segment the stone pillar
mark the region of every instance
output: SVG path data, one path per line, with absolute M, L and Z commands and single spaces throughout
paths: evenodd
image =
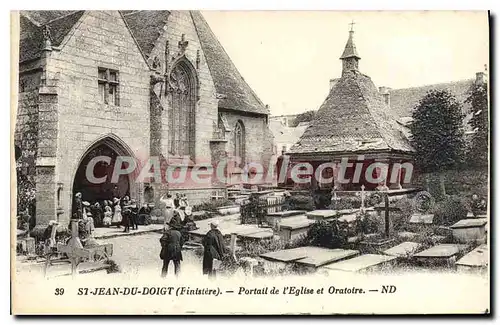
M 56 211 L 57 207 L 57 193 L 61 197 L 64 193 L 64 189 L 58 190 L 56 174 L 57 147 L 58 125 L 58 117 L 57 76 L 48 77 L 45 70 L 39 90 L 39 105 L 38 118 L 39 122 L 38 133 L 38 141 L 35 183 L 36 181 L 36 221 L 37 225 L 46 225 L 51 220 L 62 219 L 58 221 L 64 221 L 69 220 L 69 216 L 64 215 L 63 211 Z
M 37 226 L 44 226 L 48 225 L 50 220 L 55 220 L 57 216 L 56 209 L 56 189 L 55 166 L 52 160 L 38 159 L 36 167 L 36 174 L 35 178 L 36 182 L 36 222 Z
M 382 159 L 378 158 L 380 159 L 375 159 L 375 162 L 380 163 L 386 164 L 387 165 L 387 169 L 388 171 L 385 180 L 379 183 L 377 187 L 377 190 L 382 191 L 386 191 L 389 189 L 387 185 L 387 179 L 390 175 L 389 164 L 389 160 L 384 158 Z M 376 177 L 379 178 L 382 172 L 380 168 L 375 168 Z
M 398 171 L 397 169 L 397 176 L 396 183 L 391 183 L 390 185 L 390 189 L 402 190 L 401 179 L 401 175 L 402 177 L 401 171 L 401 167 Z M 388 174 L 389 179 L 389 181 L 392 176 L 392 172 L 396 172 L 393 167 L 389 170 L 389 176 Z M 402 164 L 402 161 L 398 161 L 397 163 Z

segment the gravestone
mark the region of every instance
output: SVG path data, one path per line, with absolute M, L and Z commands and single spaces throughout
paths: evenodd
M 294 263 L 305 266 L 309 267 L 316 268 L 339 261 L 353 257 L 359 255 L 359 251 L 355 250 L 339 249 L 331 249 L 319 247 L 306 247 L 307 257 L 298 260 Z
M 259 231 L 254 233 L 247 233 L 239 235 L 237 236 L 243 241 L 255 241 L 268 240 L 273 238 L 274 236 L 272 230 L 268 231 L 264 230 L 263 231 Z
M 486 230 L 487 218 L 475 218 L 473 219 L 463 219 L 451 226 L 453 238 L 462 243 L 485 243 L 486 239 Z
M 399 232 L 398 235 L 401 238 L 405 240 L 411 240 L 417 237 L 418 235 L 418 234 L 413 232 L 403 231 L 404 232 Z
M 332 271 L 360 272 L 370 271 L 387 264 L 395 260 L 397 258 L 394 256 L 371 254 L 364 254 L 356 257 L 338 262 L 324 266 L 325 269 Z
M 412 242 L 404 242 L 400 244 L 389 249 L 384 251 L 384 254 L 392 256 L 401 257 L 409 257 L 411 256 L 419 250 L 422 245 L 420 243 Z
M 268 213 L 268 217 L 275 217 L 286 218 L 286 217 L 302 215 L 306 213 L 306 211 L 302 210 L 287 210 L 289 211 L 284 211 Z
M 316 221 L 305 218 L 300 220 L 293 219 L 295 220 L 285 220 L 281 222 L 279 228 L 279 232 L 280 238 L 286 241 L 293 240 L 306 235 L 309 228 Z
M 418 224 L 431 225 L 433 222 L 434 215 L 432 214 L 413 214 L 410 219 L 409 222 L 411 224 Z
M 307 218 L 315 221 L 326 220 L 332 219 L 338 216 L 338 215 L 336 210 L 315 210 L 306 213 Z
M 489 252 L 487 244 L 482 244 L 473 250 L 457 261 L 456 265 L 459 270 L 473 270 L 485 268 L 488 266 L 489 260 Z
M 340 216 L 337 220 L 340 222 L 354 223 L 356 221 L 357 217 L 355 214 L 348 214 Z
M 452 244 L 440 244 L 418 253 L 413 256 L 417 261 L 425 263 L 442 263 L 450 265 L 454 264 L 456 260 L 456 255 L 466 248 L 466 245 Z

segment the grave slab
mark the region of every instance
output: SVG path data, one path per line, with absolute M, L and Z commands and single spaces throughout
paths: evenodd
M 293 240 L 305 235 L 306 235 L 309 228 L 316 221 L 308 219 L 304 217 L 305 218 L 300 218 L 291 220 L 291 218 L 285 220 L 280 223 L 279 230 L 279 234 L 282 239 L 286 241 Z
M 418 251 L 421 246 L 421 244 L 420 243 L 412 242 L 404 242 L 400 244 L 389 249 L 384 251 L 384 254 L 392 256 L 400 257 L 404 257 L 411 256 Z
M 474 249 L 474 250 L 470 252 L 457 261 L 456 265 L 459 267 L 468 268 L 480 268 L 487 267 L 489 259 L 488 248 L 487 244 L 482 244 Z
M 354 214 L 347 214 L 342 216 L 337 219 L 339 222 L 343 222 L 352 223 L 356 221 L 357 216 Z
M 373 268 L 380 266 L 383 264 L 390 262 L 397 258 L 394 256 L 383 255 L 373 254 L 360 255 L 360 256 L 338 262 L 324 266 L 327 270 L 342 271 L 353 272 L 366 271 Z
M 414 257 L 421 258 L 449 258 L 454 256 L 460 252 L 461 250 L 465 248 L 465 245 L 455 244 L 439 244 L 421 252 L 414 255 Z
M 252 240 L 256 241 L 263 240 L 272 239 L 274 235 L 272 231 L 259 231 L 261 232 L 250 233 L 239 235 L 238 236 L 243 240 Z
M 422 224 L 429 225 L 433 223 L 434 214 L 413 214 L 410 219 L 409 222 L 411 224 Z
M 318 250 L 313 250 L 309 252 L 307 257 L 296 261 L 297 264 L 308 266 L 316 268 L 339 261 L 353 257 L 359 255 L 359 251 L 355 250 L 337 249 L 333 249 L 321 248 Z
M 287 210 L 289 211 L 284 211 L 268 213 L 267 216 L 272 217 L 280 217 L 284 218 L 292 216 L 302 215 L 306 213 L 306 211 L 302 210 Z
M 452 230 L 452 234 L 455 239 L 460 242 L 463 243 L 475 242 L 484 243 L 486 238 L 486 230 L 487 218 L 474 218 L 472 219 L 463 219 L 459 221 L 450 227 Z
M 407 240 L 411 240 L 417 237 L 418 235 L 417 233 L 405 231 L 403 232 L 399 232 L 398 235 L 400 237 L 403 239 Z
M 261 254 L 260 257 L 269 260 L 283 262 L 289 262 L 301 259 L 307 257 L 308 253 L 306 247 L 298 247 L 298 248 L 282 250 Z
M 306 213 L 307 218 L 313 220 L 325 220 L 334 218 L 338 216 L 337 211 L 335 210 L 315 210 Z

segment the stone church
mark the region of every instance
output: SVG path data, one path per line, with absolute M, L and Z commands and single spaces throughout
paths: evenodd
M 110 176 L 116 156 L 129 156 L 140 161 L 159 155 L 165 164 L 174 166 L 187 158 L 187 166 L 202 163 L 213 164 L 227 156 L 238 156 L 244 162 L 260 162 L 266 165 L 272 154 L 272 136 L 268 127 L 269 108 L 262 103 L 240 74 L 200 13 L 196 11 L 21 11 L 20 16 L 19 74 L 19 91 L 15 137 L 16 161 L 18 176 L 36 188 L 36 212 L 37 224 L 46 224 L 50 220 L 68 221 L 71 214 L 72 198 L 76 192 L 82 192 L 83 200 L 92 201 L 127 195 L 139 202 L 153 201 L 168 190 L 187 194 L 192 204 L 224 196 L 227 183 L 216 182 L 195 187 L 179 185 L 174 188 L 164 183 L 135 182 L 131 175 L 121 175 L 117 184 L 112 184 L 109 177 L 100 185 L 92 184 L 84 177 L 86 167 L 93 156 L 104 155 L 111 157 L 111 164 L 101 163 L 95 166 L 95 176 Z

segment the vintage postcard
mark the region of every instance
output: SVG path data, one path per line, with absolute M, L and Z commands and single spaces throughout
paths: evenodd
M 26 11 L 12 12 L 12 101 L 11 172 L 12 178 L 11 253 L 12 313 L 16 315 L 47 314 L 227 315 L 490 314 L 490 204 L 489 13 L 485 11 L 189 11 L 164 10 L 78 11 Z

